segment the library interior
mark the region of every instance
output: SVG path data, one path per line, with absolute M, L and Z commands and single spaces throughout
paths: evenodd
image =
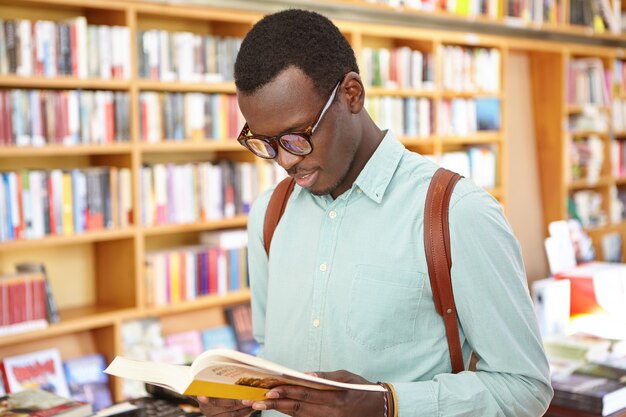
M 239 107 L 235 63 L 245 37 L 265 15 L 293 8 L 313 11 L 331 19 L 355 53 L 361 87 L 365 94 L 363 109 L 380 129 L 388 131 L 409 151 L 462 176 L 500 207 L 520 248 L 524 283 L 541 347 L 545 351 L 553 395 L 544 415 L 555 417 L 626 416 L 626 5 L 621 0 L 0 0 L 0 417 L 33 414 L 29 407 L 45 404 L 50 417 L 202 416 L 196 398 L 155 383 L 119 377 L 103 372 L 116 357 L 182 366 L 217 348 L 237 351 L 256 357 L 263 350 L 252 320 L 257 320 L 250 286 L 248 217 L 257 198 L 290 176 L 277 160 L 259 158 L 245 148 L 241 128 L 247 123 Z M 375 270 L 358 277 L 342 288 L 350 288 L 346 298 L 361 295 L 354 285 L 367 285 Z M 312 291 L 297 297 L 319 301 L 320 289 L 312 284 L 291 287 L 295 291 Z M 459 327 L 466 348 L 472 349 L 463 321 L 479 320 L 479 314 L 466 319 L 459 307 Z M 315 329 L 326 330 L 312 311 L 292 313 L 306 317 Z M 420 410 L 407 414 L 400 392 L 396 416 L 420 416 Z M 309 265 L 311 281 L 331 265 Z M 392 416 L 393 395 L 384 396 L 385 416 Z M 406 245 L 401 238 L 394 242 L 360 242 L 360 245 Z M 481 357 L 478 348 L 471 371 L 481 374 Z M 328 320 L 343 320 L 331 307 L 324 312 Z M 448 414 L 443 404 L 438 415 L 481 415 L 480 412 Z M 452 256 L 452 278 L 463 255 Z M 291 152 L 281 138 L 274 152 Z M 415 273 L 415 280 L 431 275 L 431 269 Z M 296 371 L 331 371 L 335 369 L 308 369 L 309 362 Z M 345 332 L 369 333 L 343 324 Z M 517 415 L 513 406 L 497 415 Z M 452 247 L 457 236 L 451 214 Z M 360 218 L 362 228 L 377 227 Z

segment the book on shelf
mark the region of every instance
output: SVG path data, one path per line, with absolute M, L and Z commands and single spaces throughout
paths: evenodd
M 146 361 L 136 361 L 117 356 L 105 371 L 111 375 L 138 380 L 166 387 L 180 394 L 191 395 L 198 395 L 221 398 L 260 400 L 265 399 L 265 395 L 272 387 L 288 384 L 323 390 L 344 390 L 349 389 L 382 392 L 383 388 L 375 384 L 350 384 L 328 380 L 300 372 L 257 357 L 240 352 L 224 349 L 206 350 L 194 360 L 190 366 L 173 365 Z
M 0 275 L 0 336 L 42 329 L 48 326 L 46 307 L 45 276 L 41 273 L 35 272 L 33 273 L 28 272 L 24 273 L 16 273 L 4 275 Z
M 196 357 L 204 351 L 201 333 L 195 330 L 189 330 L 191 331 L 179 332 L 164 336 L 165 345 L 169 347 L 176 346 L 180 346 L 183 353 L 183 361 L 178 364 L 188 364 L 192 362 L 195 357 Z
M 104 356 L 100 354 L 91 354 L 65 360 L 63 364 L 66 378 L 69 387 L 71 398 L 75 400 L 92 404 L 94 411 L 97 411 L 112 405 L 112 398 L 109 386 L 109 380 L 108 375 L 103 372 L 106 367 L 106 362 Z
M 229 307 L 225 310 L 228 321 L 234 330 L 234 332 L 238 350 L 247 354 L 256 355 L 260 348 L 259 343 L 254 339 L 251 316 L 251 308 L 249 304 L 241 304 Z
M 39 262 L 21 262 L 15 265 L 17 273 L 39 273 L 43 275 L 45 292 L 47 319 L 49 323 L 58 323 L 60 320 L 59 312 L 46 271 L 44 264 Z
M 237 343 L 233 327 L 229 325 L 225 325 L 203 330 L 201 333 L 203 344 L 205 350 L 220 348 L 235 350 L 237 349 Z
M 59 350 L 55 348 L 42 350 L 14 356 L 8 356 L 4 358 L 0 364 L 4 380 L 5 388 L 10 394 L 28 389 L 37 388 L 52 392 L 63 397 L 69 398 L 70 394 L 67 382 L 63 368 L 63 364 Z
M 18 392 L 12 393 L 0 398 L 0 417 L 86 417 L 92 415 L 93 411 L 91 404 L 81 401 L 77 401 L 46 391 L 38 389 L 31 389 Z

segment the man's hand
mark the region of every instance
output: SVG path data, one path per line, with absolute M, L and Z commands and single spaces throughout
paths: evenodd
M 209 398 L 210 397 L 199 396 L 197 398 L 201 412 L 207 417 L 227 416 L 230 417 L 246 417 L 255 411 L 249 406 L 243 405 L 241 401 L 229 399 Z
M 384 393 L 355 390 L 319 390 L 289 385 L 283 385 L 272 389 L 266 394 L 267 400 L 259 402 L 243 401 L 243 405 L 249 405 L 255 410 L 276 410 L 288 415 L 296 417 L 317 417 L 340 416 L 350 417 L 354 416 L 367 417 L 384 417 Z M 344 370 L 331 372 L 316 372 L 317 376 L 324 378 L 347 383 L 366 384 L 374 384 L 357 375 Z

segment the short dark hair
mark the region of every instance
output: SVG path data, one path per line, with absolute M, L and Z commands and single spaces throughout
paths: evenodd
M 238 90 L 245 94 L 252 94 L 271 81 L 283 71 L 291 66 L 299 68 L 312 80 L 317 91 L 322 96 L 327 95 L 341 78 L 350 71 L 359 72 L 353 49 L 337 27 L 326 17 L 314 12 L 297 9 L 288 9 L 264 17 L 256 23 L 246 36 L 237 55 L 234 70 L 235 83 Z

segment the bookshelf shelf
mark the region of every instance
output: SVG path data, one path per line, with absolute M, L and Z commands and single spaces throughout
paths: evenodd
M 97 90 L 105 90 L 122 91 L 129 90 L 131 82 L 120 80 L 84 79 L 79 79 L 71 77 L 52 77 L 48 78 L 40 77 L 24 77 L 12 75 L 0 75 L 0 87 L 5 88 L 19 88 L 42 89 L 74 89 Z
M 437 96 L 437 92 L 433 91 L 423 90 L 403 89 L 393 88 L 371 87 L 365 87 L 366 93 L 371 96 L 386 96 L 409 97 L 422 97 L 433 98 Z
M 488 97 L 493 98 L 497 98 L 502 99 L 505 95 L 501 92 L 476 91 L 443 91 L 441 94 L 442 98 L 446 99 L 461 98 L 469 99 L 474 98 Z
M 485 144 L 495 144 L 503 142 L 502 134 L 499 132 L 478 132 L 480 133 L 473 134 L 466 136 L 445 136 L 441 137 L 441 141 L 443 145 L 462 145 Z
M 188 224 L 181 224 L 163 225 L 144 227 L 141 229 L 143 234 L 146 236 L 159 236 L 191 232 L 226 229 L 241 227 L 245 227 L 247 223 L 247 216 L 238 216 L 232 218 L 215 221 L 200 222 Z
M 0 158 L 26 158 L 43 156 L 48 157 L 58 157 L 78 155 L 104 155 L 127 154 L 132 153 L 133 145 L 126 143 L 121 144 L 85 145 L 70 146 L 56 145 L 48 145 L 40 147 L 24 147 L 8 146 L 0 147 Z
M 208 140 L 196 142 L 190 140 L 179 142 L 169 141 L 153 144 L 141 144 L 140 148 L 143 153 L 160 153 L 183 152 L 194 152 L 198 151 L 219 152 L 226 152 L 241 151 L 246 152 L 248 151 L 235 140 L 212 140 Z
M 124 309 L 111 307 L 95 306 L 75 308 L 60 311 L 61 317 L 61 322 L 49 325 L 46 329 L 4 336 L 0 338 L 0 348 L 18 344 L 28 343 L 36 340 L 47 339 L 92 329 L 105 327 L 114 325 L 115 322 L 132 315 L 136 310 L 128 308 Z
M 230 82 L 221 83 L 201 82 L 191 82 L 187 83 L 183 82 L 174 82 L 154 81 L 142 80 L 137 82 L 138 90 L 145 91 L 176 92 L 198 92 L 211 93 L 234 94 L 236 92 L 234 83 Z
M 602 138 L 607 139 L 609 138 L 609 134 L 608 132 L 600 131 L 586 130 L 584 130 L 579 131 L 570 131 L 569 133 L 572 137 L 576 138 L 592 136 L 597 136 Z
M 597 181 L 593 182 L 589 181 L 585 179 L 571 181 L 568 185 L 570 190 L 592 189 L 593 188 L 605 187 L 611 184 L 611 178 L 607 177 L 600 177 Z
M 250 293 L 249 289 L 239 290 L 240 291 L 231 292 L 221 295 L 214 295 L 204 296 L 192 301 L 181 302 L 165 306 L 147 308 L 141 315 L 165 316 L 216 307 L 225 307 L 229 305 L 236 304 L 249 301 L 250 297 Z
M 567 107 L 567 113 L 570 114 L 577 114 L 582 113 L 585 109 L 587 107 L 591 107 L 595 108 L 601 112 L 605 113 L 610 112 L 610 108 L 608 106 L 588 105 L 590 106 L 570 105 L 568 106 Z
M 121 230 L 111 230 L 91 231 L 79 234 L 68 236 L 47 236 L 43 238 L 30 240 L 26 239 L 11 241 L 0 242 L 0 251 L 21 250 L 39 249 L 43 247 L 55 247 L 59 246 L 110 241 L 132 238 L 136 235 L 136 231 L 133 227 Z

